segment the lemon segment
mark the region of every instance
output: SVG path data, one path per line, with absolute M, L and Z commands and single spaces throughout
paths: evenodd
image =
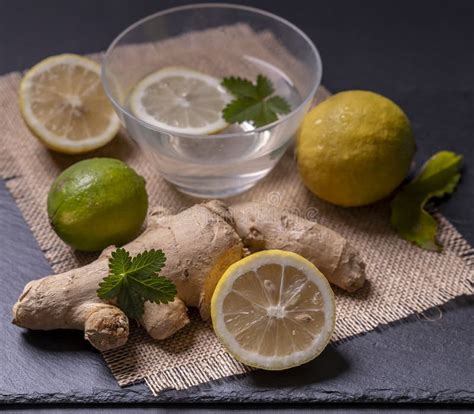
M 323 274 L 311 263 L 297 254 L 278 250 L 269 250 L 254 254 L 237 262 L 228 268 L 217 285 L 211 301 L 211 313 L 214 330 L 220 341 L 236 359 L 250 366 L 270 370 L 281 370 L 300 365 L 313 359 L 322 352 L 328 343 L 334 330 L 335 318 L 335 304 L 332 290 Z
M 152 125 L 171 132 L 195 135 L 206 135 L 214 133 L 223 129 L 228 125 L 222 116 L 222 110 L 231 99 L 231 97 L 220 84 L 220 80 L 213 77 L 187 68 L 169 67 L 150 74 L 139 82 L 134 88 L 129 98 L 129 105 L 133 114 L 138 118 Z
M 65 54 L 47 58 L 36 65 L 25 74 L 20 85 L 20 107 L 22 115 L 27 125 L 44 144 L 54 150 L 66 153 L 83 153 L 100 147 L 112 140 L 120 128 L 120 122 L 102 88 L 100 77 L 100 65 L 93 61 L 74 54 Z

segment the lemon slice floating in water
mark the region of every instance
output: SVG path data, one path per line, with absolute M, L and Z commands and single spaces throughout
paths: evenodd
M 235 358 L 248 365 L 269 370 L 281 370 L 300 365 L 311 360 L 321 353 L 328 343 L 333 332 L 335 321 L 335 306 L 333 293 L 326 279 L 316 267 L 304 258 L 296 254 L 277 250 L 268 250 L 251 255 L 230 266 L 219 281 L 212 298 L 211 311 L 214 330 L 220 341 Z
M 120 122 L 103 90 L 100 79 L 100 65 L 92 60 L 74 54 L 64 54 L 50 57 L 42 61 L 29 70 L 24 76 L 20 86 L 20 108 L 24 119 L 28 126 L 45 145 L 54 150 L 66 153 L 83 153 L 100 147 L 112 140 L 120 128 Z
M 167 130 L 171 132 L 198 135 L 208 135 L 219 131 L 228 126 L 222 116 L 222 110 L 231 99 L 231 97 L 220 84 L 220 80 L 211 76 L 185 68 L 169 67 L 150 74 L 138 83 L 134 88 L 129 99 L 129 105 L 134 115 L 140 119 L 150 124 Z

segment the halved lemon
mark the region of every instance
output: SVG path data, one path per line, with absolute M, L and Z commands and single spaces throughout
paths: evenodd
M 229 352 L 238 360 L 250 366 L 270 370 L 280 370 L 298 366 L 315 358 L 327 345 L 333 332 L 335 323 L 335 308 L 334 295 L 328 282 L 321 272 L 311 263 L 297 254 L 278 250 L 268 250 L 251 255 L 235 263 L 229 267 L 220 280 L 213 294 L 211 305 L 212 322 L 216 335 Z
M 29 70 L 23 78 L 20 87 L 20 108 L 24 119 L 28 126 L 43 143 L 53 150 L 65 153 L 83 153 L 100 147 L 112 140 L 119 130 L 120 122 L 103 90 L 100 79 L 100 65 L 92 60 L 73 54 L 63 54 L 50 57 L 42 61 Z
M 171 132 L 198 135 L 208 135 L 221 130 L 228 125 L 222 117 L 222 110 L 232 98 L 220 84 L 220 80 L 211 76 L 187 68 L 169 67 L 153 73 L 141 80 L 134 88 L 129 98 L 129 105 L 134 115 L 145 122 Z

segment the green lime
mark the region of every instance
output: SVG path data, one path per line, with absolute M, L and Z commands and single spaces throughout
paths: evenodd
M 66 243 L 76 249 L 86 251 L 97 251 L 111 245 L 123 245 L 137 236 L 145 219 L 148 207 L 148 198 L 145 186 L 145 179 L 121 161 L 108 158 L 93 158 L 76 163 L 61 173 L 52 184 L 48 196 L 47 204 L 49 220 L 59 237 Z
M 410 121 L 400 107 L 385 97 L 369 91 L 347 91 L 336 94 L 314 108 L 306 115 L 298 139 L 297 152 L 299 172 L 306 186 L 319 197 L 332 203 L 343 206 L 361 206 L 377 201 L 387 196 L 397 188 L 408 173 L 415 151 L 415 144 Z

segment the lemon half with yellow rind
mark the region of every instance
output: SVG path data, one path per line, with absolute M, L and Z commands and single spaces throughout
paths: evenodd
M 268 250 L 251 255 L 237 262 L 228 268 L 217 285 L 211 301 L 211 312 L 213 327 L 218 338 L 230 354 L 240 361 L 250 366 L 270 370 L 282 370 L 300 365 L 313 359 L 323 351 L 332 336 L 335 323 L 335 308 L 334 295 L 328 282 L 321 272 L 311 263 L 297 254 L 278 250 Z
M 113 139 L 120 127 L 120 122 L 105 94 L 102 87 L 100 77 L 100 65 L 92 60 L 73 54 L 63 54 L 45 59 L 30 69 L 22 79 L 19 93 L 21 113 L 27 125 L 40 140 L 48 147 L 59 152 L 75 154 L 87 152 L 103 146 Z

